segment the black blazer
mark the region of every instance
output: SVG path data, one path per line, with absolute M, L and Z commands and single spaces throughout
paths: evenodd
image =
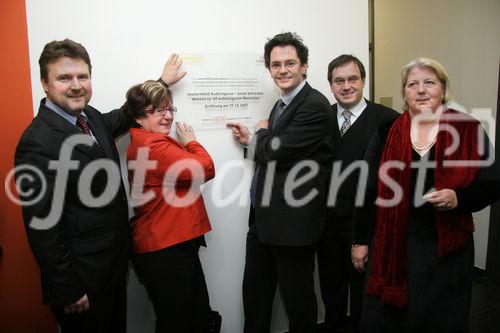
M 399 116 L 400 114 L 392 109 L 366 100 L 367 106 L 360 116 L 345 133 L 343 137 L 340 136 L 337 113 L 337 104 L 332 105 L 332 110 L 335 115 L 335 125 L 333 130 L 334 152 L 334 163 L 339 164 L 341 171 L 344 171 L 348 166 L 357 161 L 363 161 L 365 152 L 373 135 L 380 124 L 393 120 Z M 334 213 L 337 216 L 348 217 L 352 217 L 354 213 L 354 206 L 356 194 L 360 177 L 360 173 L 357 169 L 355 172 L 350 173 L 348 177 L 341 181 L 335 174 L 331 191 L 337 191 L 336 201 L 330 203 L 331 208 L 330 213 Z M 330 196 L 334 195 L 331 192 Z
M 97 159 L 113 161 L 119 169 L 119 158 L 114 141 L 116 137 L 128 130 L 129 118 L 122 110 L 116 110 L 106 114 L 102 114 L 88 105 L 84 110 L 88 118 L 88 123 L 103 152 L 96 146 L 77 145 L 72 149 L 71 160 L 77 162 L 77 166 L 68 173 L 65 192 L 55 198 L 54 189 L 63 182 L 62 177 L 57 178 L 56 171 L 48 167 L 50 162 L 59 160 L 60 151 L 66 139 L 75 134 L 82 134 L 79 129 L 45 106 L 45 98 L 40 105 L 38 114 L 24 132 L 16 148 L 15 159 L 15 166 L 27 165 L 35 167 L 43 172 L 48 187 L 34 205 L 23 205 L 23 217 L 30 247 L 41 269 L 42 286 L 44 303 L 53 306 L 61 306 L 71 304 L 87 293 L 91 301 L 106 296 L 106 292 L 118 281 L 124 278 L 127 270 L 130 241 L 130 231 L 128 221 L 128 206 L 125 190 L 119 172 L 110 176 L 102 169 L 97 172 L 92 180 L 83 179 L 84 186 L 90 186 L 90 190 L 94 197 L 98 197 L 109 183 L 114 183 L 118 189 L 109 202 L 100 207 L 90 207 L 83 203 L 78 194 L 78 184 L 84 168 Z M 45 218 L 56 204 L 62 204 L 62 213 L 52 217 L 54 226 L 46 230 L 38 230 L 29 226 L 33 217 Z M 33 191 L 31 198 L 42 191 L 42 184 L 38 181 L 23 181 L 21 185 L 22 192 Z M 19 170 L 15 175 L 18 181 L 27 172 Z
M 307 83 L 286 109 L 273 128 L 259 130 L 256 134 L 257 138 L 254 157 L 259 171 L 257 175 L 256 192 L 256 205 L 254 213 L 254 218 L 257 235 L 262 242 L 273 245 L 290 246 L 301 246 L 314 243 L 318 239 L 326 220 L 326 198 L 328 186 L 329 170 L 333 152 L 333 145 L 331 133 L 333 129 L 334 119 L 328 100 L 318 91 L 312 88 Z M 289 188 L 293 198 L 300 200 L 310 193 L 314 198 L 303 204 L 297 205 L 286 199 L 287 195 L 285 184 L 286 179 L 293 168 L 303 161 L 308 161 L 317 167 L 315 174 L 299 186 Z M 272 173 L 274 167 L 274 175 L 272 183 L 268 182 L 269 190 L 266 196 L 264 189 L 266 172 Z M 302 177 L 311 170 L 302 167 L 295 178 Z M 269 117 L 269 124 L 273 124 L 276 104 Z

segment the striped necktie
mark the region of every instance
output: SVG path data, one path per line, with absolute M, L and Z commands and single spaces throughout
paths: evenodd
M 82 132 L 91 136 L 91 134 L 90 129 L 84 116 L 80 114 L 80 115 L 77 116 L 77 125 L 82 131 Z
M 91 133 L 90 128 L 85 117 L 81 114 L 77 116 L 77 125 L 82 131 L 84 133 L 90 136 L 94 142 L 97 146 L 100 151 L 104 154 L 104 150 Z
M 344 118 L 344 121 L 341 126 L 340 131 L 340 136 L 342 137 L 351 125 L 351 116 L 353 115 L 350 111 L 346 110 L 345 109 L 342 113 L 342 117 Z

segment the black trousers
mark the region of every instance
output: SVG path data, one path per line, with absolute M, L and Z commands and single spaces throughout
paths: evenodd
M 325 316 L 324 325 L 327 332 L 344 332 L 349 331 L 349 326 L 352 326 L 352 331 L 357 332 L 358 327 L 361 314 L 363 295 L 364 274 L 355 270 L 351 262 L 352 228 L 352 218 L 348 217 L 342 217 L 331 214 L 328 221 L 323 234 L 318 243 L 317 248 L 318 267 L 320 282 L 322 299 L 325 306 Z M 348 325 L 347 320 L 348 300 L 350 294 L 350 306 L 349 310 L 352 325 Z
M 155 252 L 134 255 L 133 259 L 139 278 L 144 285 L 153 304 L 156 315 L 156 333 L 174 332 L 179 333 L 203 333 L 207 331 L 210 309 L 208 293 L 205 279 L 198 253 L 200 243 L 199 239 L 184 242 Z
M 289 333 L 316 333 L 317 317 L 317 304 L 314 289 L 314 264 L 315 246 L 275 246 L 262 243 L 258 238 L 253 224 L 247 234 L 246 251 L 246 258 L 243 282 L 243 301 L 245 318 L 244 333 L 265 333 L 270 331 L 272 308 L 277 284 L 281 294 L 289 320 Z
M 118 282 L 113 288 L 107 296 L 99 299 L 94 299 L 92 295 L 88 295 L 89 299 L 89 310 L 79 314 L 64 314 L 64 307 L 52 307 L 52 311 L 61 330 L 61 333 L 126 333 L 126 280 L 124 276 L 122 281 Z

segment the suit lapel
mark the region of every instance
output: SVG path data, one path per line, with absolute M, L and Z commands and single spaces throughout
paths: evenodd
M 371 125 L 368 126 L 376 126 L 373 124 L 378 124 L 380 123 L 379 118 L 381 117 L 381 113 L 377 110 L 371 102 L 367 100 L 367 106 L 364 113 L 366 112 L 366 122 Z M 369 131 L 365 131 L 365 142 L 368 144 L 371 139 L 372 134 L 373 136 L 373 131 L 367 130 Z
M 338 122 L 338 111 L 337 104 L 334 104 L 332 107 L 332 112 L 334 113 L 335 121 L 335 125 L 333 129 L 333 136 L 334 140 L 340 140 L 340 125 Z
M 334 127 L 334 139 L 340 140 L 351 135 L 355 135 L 358 136 L 359 142 L 364 142 L 368 144 L 374 131 L 369 130 L 371 125 L 379 123 L 379 118 L 381 115 L 371 102 L 365 99 L 367 106 L 361 114 L 356 120 L 348 129 L 341 139 L 340 134 L 339 126 Z M 336 118 L 338 110 L 336 103 L 334 107 Z M 338 117 L 337 122 L 338 124 Z
M 373 122 L 377 117 L 378 119 L 378 112 L 374 112 L 374 110 L 372 110 L 371 104 L 368 100 L 364 99 L 367 104 L 365 108 L 358 118 L 352 124 L 346 131 L 343 137 L 348 136 L 350 132 L 356 132 L 356 128 L 358 128 L 363 123 L 368 122 L 369 124 Z M 338 123 L 338 114 L 337 104 L 335 104 L 335 115 Z M 341 126 L 341 124 L 337 124 L 339 125 L 335 128 L 337 132 L 340 139 L 340 131 L 339 126 Z M 364 131 L 366 135 L 370 135 L 369 131 Z
M 311 89 L 310 85 L 306 82 L 304 86 L 291 102 L 285 109 L 281 116 L 277 121 L 272 131 L 275 132 L 283 126 L 288 122 L 288 120 L 292 118 L 296 110 L 309 93 Z M 273 109 L 271 116 L 274 118 L 276 108 L 278 103 L 276 103 Z
M 86 109 L 84 113 L 88 116 L 88 120 L 92 132 L 97 141 L 104 151 L 105 154 L 109 157 L 113 157 L 113 151 L 110 145 L 110 143 L 106 136 L 106 130 L 103 126 L 101 121 L 97 121 L 94 114 Z
M 279 102 L 279 101 L 280 100 L 276 101 L 273 107 L 269 117 L 268 126 L 273 131 L 275 126 L 271 126 L 274 124 L 274 119 L 276 115 L 276 109 Z
M 48 124 L 54 131 L 61 132 L 65 141 L 69 136 L 83 133 L 76 127 L 78 126 L 73 125 L 61 116 L 56 113 L 45 106 L 45 99 L 43 99 L 40 106 L 38 116 Z M 93 159 L 102 158 L 103 154 L 95 144 L 91 146 L 80 144 L 76 145 L 74 149 L 79 151 L 87 155 Z

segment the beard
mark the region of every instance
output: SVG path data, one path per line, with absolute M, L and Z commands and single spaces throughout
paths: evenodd
M 61 101 L 61 105 L 59 105 L 64 111 L 70 115 L 75 116 L 75 117 L 79 115 L 87 105 L 89 101 L 89 97 L 85 95 L 80 97 L 84 100 L 80 103 L 79 101 L 78 103 L 73 100 L 74 96 L 69 96 L 65 99 Z

